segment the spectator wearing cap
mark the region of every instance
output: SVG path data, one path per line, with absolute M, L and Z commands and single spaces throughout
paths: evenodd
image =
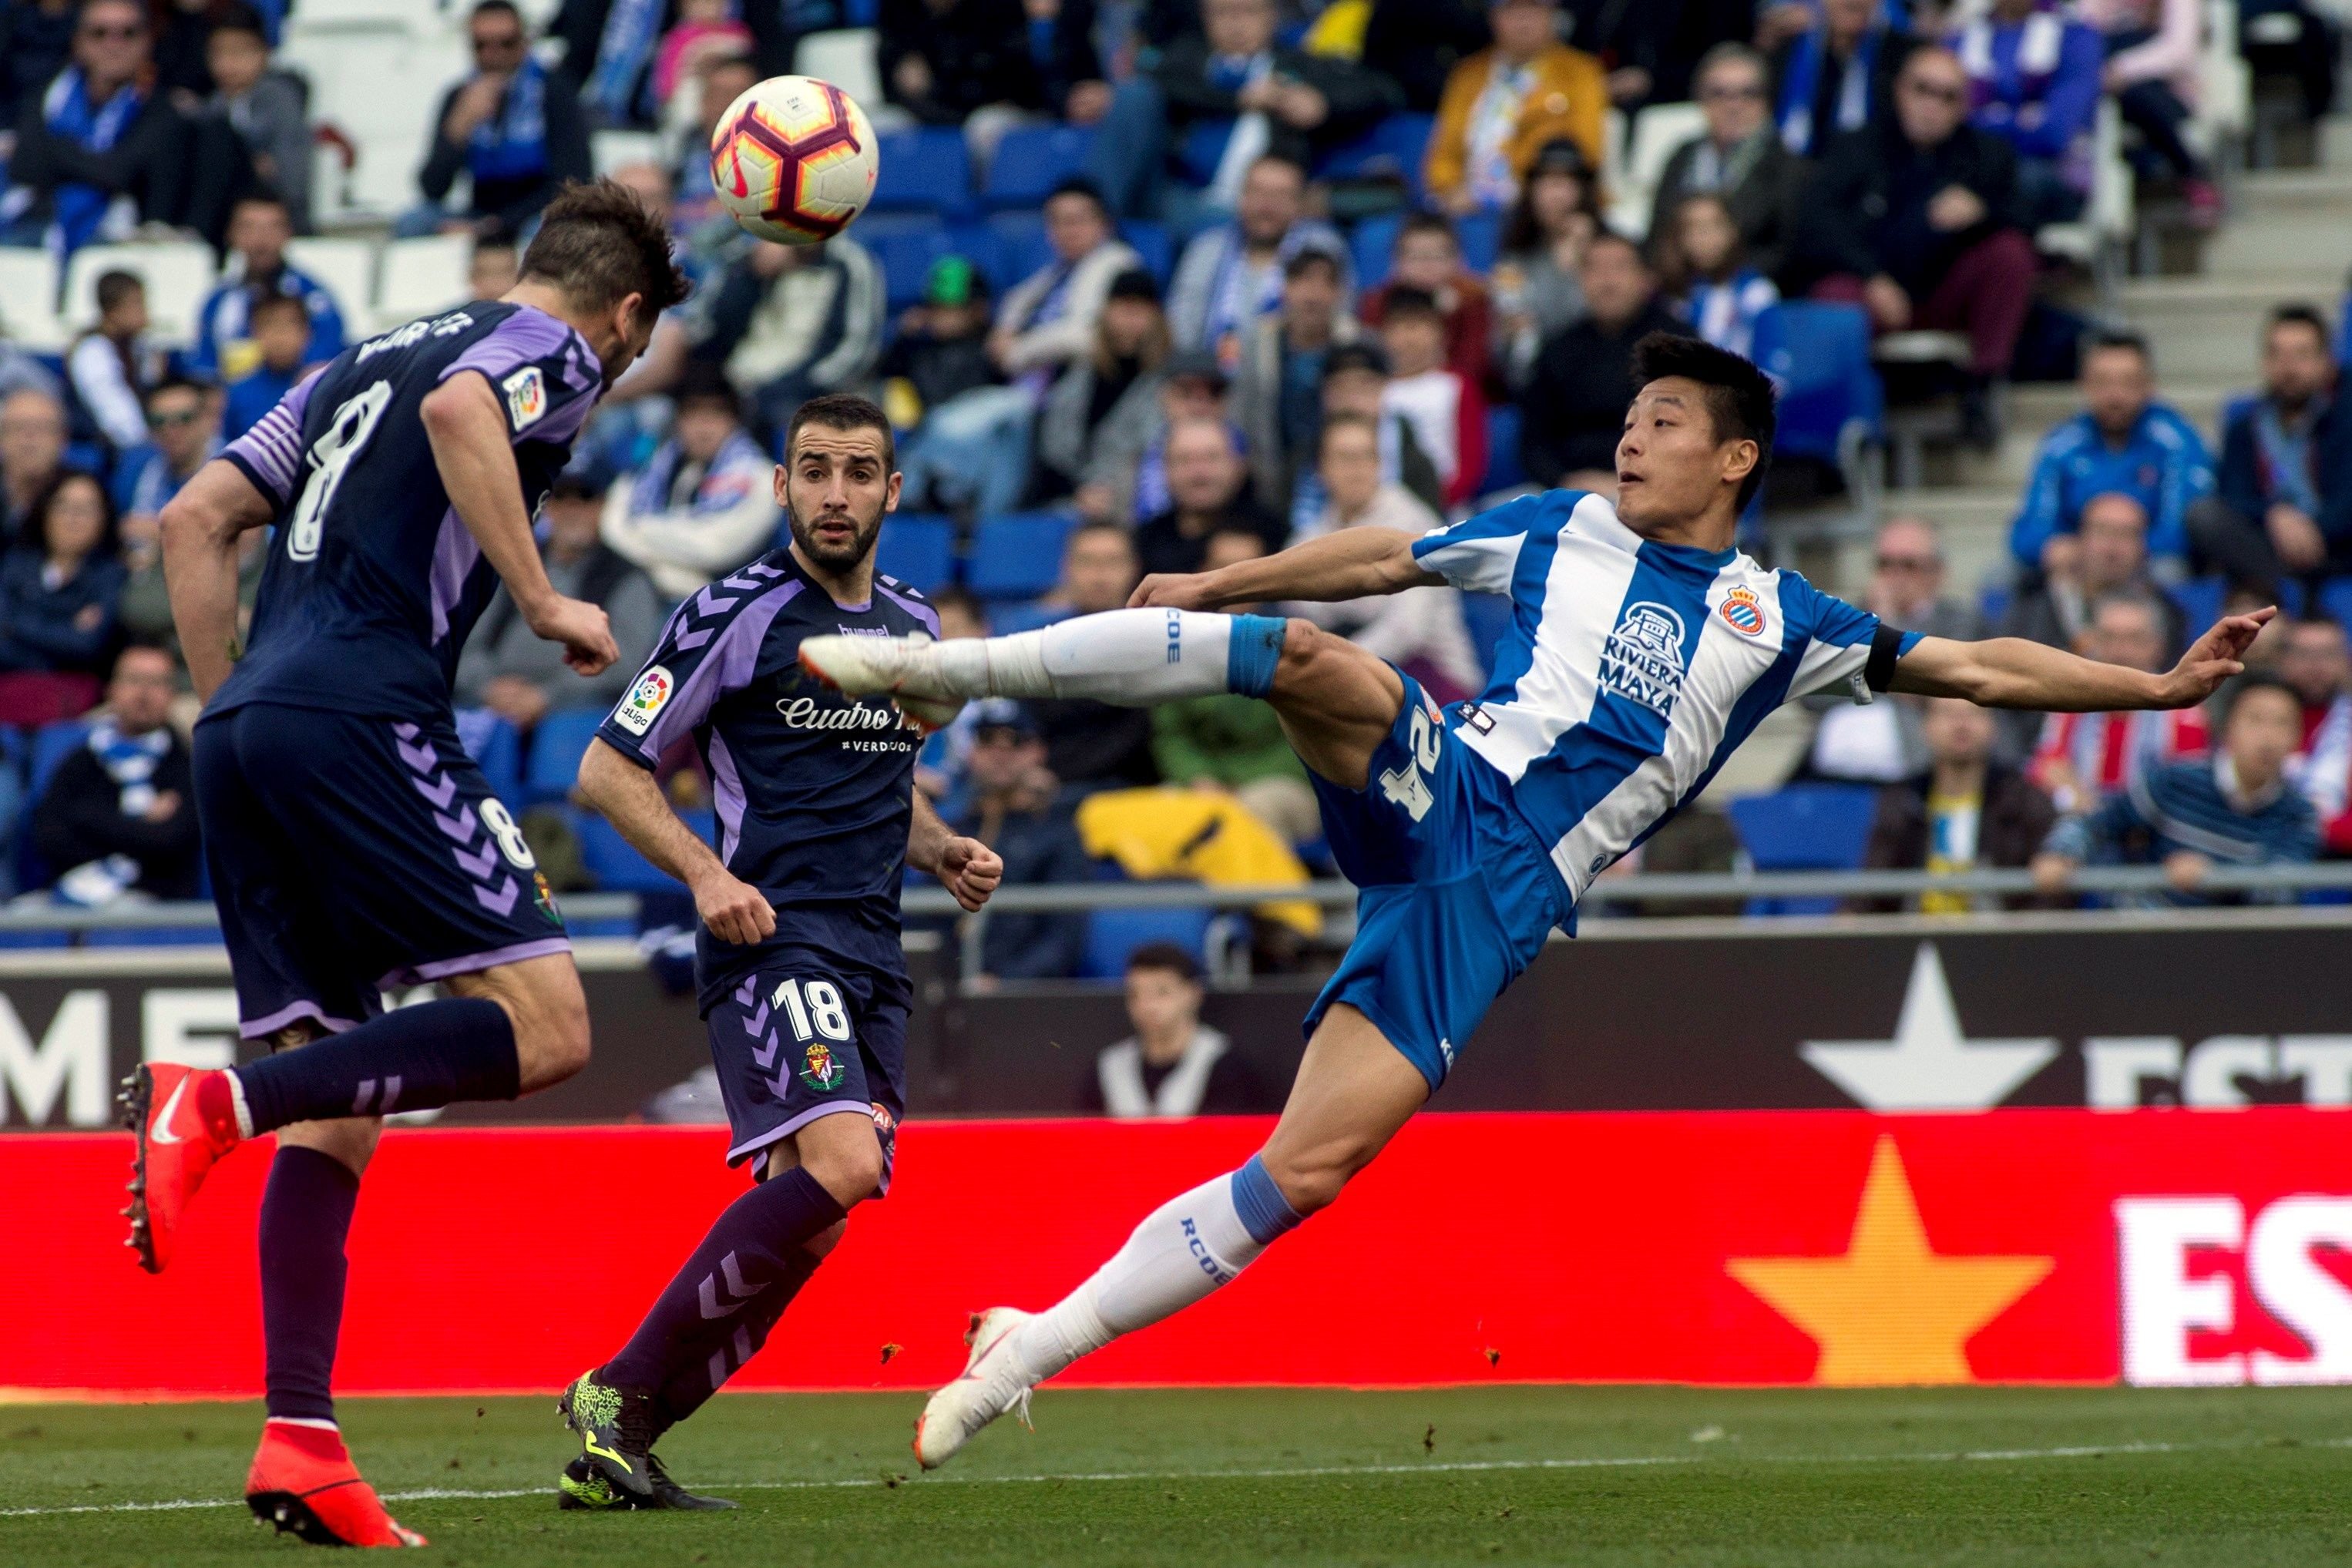
M 2105 713 L 2063 713 L 2048 715 L 2028 769 L 2064 813 L 2091 810 L 2105 799 L 2138 789 L 2150 769 L 2204 754 L 2210 740 L 2204 707 Z M 2091 603 L 2089 626 L 2078 651 L 2099 661 L 2158 674 L 2170 664 L 2161 596 L 2127 589 L 2109 591 Z
M 2292 305 L 2275 309 L 2265 328 L 2262 360 L 2263 391 L 2226 413 L 2215 493 L 2191 501 L 2183 515 L 2195 552 L 2241 582 L 2275 599 L 2283 582 L 2352 570 L 2352 409 L 2338 395 L 2338 376 L 2324 317 L 2308 306 Z
M 775 537 L 782 518 L 771 482 L 774 465 L 743 425 L 740 402 L 728 382 L 706 367 L 694 367 L 678 391 L 671 435 L 657 447 L 643 469 L 616 480 L 604 499 L 601 528 L 604 544 L 646 571 L 666 599 L 682 599 L 759 556 Z
M 2109 331 L 2093 336 L 2083 350 L 2079 380 L 2085 409 L 2052 430 L 2040 444 L 2020 511 L 2012 524 L 2009 545 L 2021 569 L 2047 568 L 2051 551 L 2068 548 L 2057 542 L 2077 532 L 2083 509 L 2092 497 L 2114 492 L 2137 499 L 2147 519 L 2147 553 L 2178 568 L 2190 548 L 2186 515 L 2193 503 L 2213 491 L 2214 477 L 2207 446 L 2193 426 L 2169 404 L 2158 401 L 2152 355 L 2145 340 L 2131 332 Z
M 100 274 L 93 285 L 100 314 L 97 324 L 79 337 L 66 356 L 68 382 L 78 416 L 76 423 L 118 455 L 145 440 L 144 394 L 166 374 L 169 356 L 148 340 L 149 317 L 144 282 L 133 272 L 112 270 Z
M 1370 422 L 1377 433 L 1381 481 L 1397 485 L 1435 514 L 1444 507 L 1444 486 L 1433 459 L 1423 446 L 1411 420 L 1385 406 L 1390 368 L 1388 358 L 1377 343 L 1366 342 L 1334 349 L 1326 360 L 1321 399 L 1323 422 L 1352 414 Z M 1297 469 L 1288 523 L 1293 532 L 1311 532 L 1330 500 L 1317 467 Z
M 213 86 L 198 126 L 198 157 L 221 157 L 249 165 L 254 182 L 243 199 L 265 198 L 279 202 L 296 231 L 310 232 L 311 215 L 313 133 L 307 113 L 307 89 L 290 72 L 271 69 L 270 43 L 262 16 L 250 6 L 232 2 L 220 9 L 205 43 L 205 57 Z M 233 227 L 236 211 L 231 206 L 226 216 Z
M 66 405 L 56 392 L 27 385 L 0 397 L 0 549 L 12 549 L 28 541 L 33 510 L 62 470 L 68 444 L 68 424 Z
M 1942 873 L 2028 866 L 2052 830 L 2057 814 L 2049 798 L 2021 774 L 1995 759 L 1998 731 L 1994 714 L 1959 698 L 1925 698 L 1917 721 L 1929 765 L 1918 778 L 1885 785 L 1879 792 L 1864 860 L 1865 869 L 1926 871 Z M 1945 915 L 1998 906 L 1990 901 L 1962 893 L 1930 892 L 1909 901 L 1919 913 Z M 1899 900 L 1861 900 L 1863 909 L 1895 912 Z
M 287 296 L 271 296 L 256 304 L 248 323 L 255 352 L 249 367 L 227 387 L 223 429 L 226 439 L 236 440 L 246 433 L 292 391 L 310 364 L 309 347 L 315 331 L 304 301 Z
M 1223 213 L 1235 210 L 1246 175 L 1262 155 L 1277 155 L 1303 172 L 1318 153 L 1358 138 L 1402 103 L 1395 84 L 1349 61 L 1309 54 L 1276 41 L 1276 0 L 1200 0 L 1202 28 L 1170 40 L 1146 68 L 1118 86 L 1095 149 L 1101 186 L 1120 214 L 1182 222 L 1201 204 Z M 1163 183 L 1171 164 L 1181 172 L 1184 187 L 1202 193 L 1192 199 Z
M 1218 418 L 1190 415 L 1171 422 L 1165 444 L 1168 507 L 1139 524 L 1136 531 L 1137 554 L 1144 574 L 1200 571 L 1212 536 L 1227 529 L 1255 535 L 1269 550 L 1280 548 L 1286 528 L 1248 494 L 1247 473 L 1230 425 Z
M 1486 407 L 1479 385 L 1445 362 L 1445 320 L 1436 300 L 1418 290 L 1399 287 L 1389 293 L 1380 338 L 1390 360 L 1391 376 L 1382 399 L 1382 409 L 1404 419 L 1434 465 L 1448 506 L 1464 505 L 1481 491 L 1487 462 Z
M 1920 41 L 1888 19 L 1881 0 L 1822 0 L 1815 23 L 1783 41 L 1772 56 L 1775 120 L 1785 146 L 1798 156 L 1819 156 L 1833 137 L 1885 122 L 1890 116 L 1896 77 Z
M 882 0 L 878 19 L 878 60 L 888 100 L 926 124 L 961 128 L 975 162 L 985 168 L 1005 131 L 1025 121 L 1050 118 L 1084 125 L 1097 122 L 1110 105 L 1111 92 L 1093 42 L 1097 11 L 1092 0 L 1055 0 L 1055 4 L 1024 5 L 1018 0 Z
M 2110 594 L 2129 593 L 2144 598 L 2163 611 L 2163 645 L 2168 654 L 2184 645 L 2184 619 L 2178 605 L 2161 591 L 2148 571 L 2147 511 L 2137 497 L 2118 491 L 2093 496 L 2082 507 L 2077 529 L 2047 549 L 2041 570 L 2026 574 L 2004 620 L 2003 633 L 2074 652 L 2088 632 L 2092 606 Z
M 1762 57 L 1744 43 L 1717 44 L 1701 58 L 1695 77 L 1696 95 L 1706 121 L 1706 131 L 1677 147 L 1666 162 L 1654 194 L 1648 230 L 1653 263 L 1672 274 L 1682 263 L 1673 253 L 1672 214 L 1691 195 L 1706 194 L 1721 197 L 1735 222 L 1750 263 L 1769 276 L 1778 274 L 1791 237 L 1795 199 L 1805 171 L 1801 159 L 1789 150 L 1770 120 L 1768 68 Z
M 1578 320 L 1586 311 L 1580 276 L 1586 247 L 1601 225 L 1595 178 L 1580 150 L 1564 139 L 1548 144 L 1538 155 L 1505 224 L 1500 254 L 1493 273 L 1495 329 L 1492 358 L 1500 368 L 1503 385 L 1515 392 L 1523 386 L 1543 340 Z
M 985 282 L 966 257 L 947 255 L 934 261 L 927 277 L 924 298 L 903 314 L 895 341 L 878 366 L 894 423 L 908 431 L 898 445 L 903 506 L 1002 512 L 1018 506 L 1025 490 L 1030 463 L 1028 422 L 1024 402 L 1017 392 L 1008 407 L 988 342 L 990 308 Z
M 1392 246 L 1391 276 L 1362 297 L 1359 311 L 1366 325 L 1381 329 L 1392 293 L 1413 289 L 1428 296 L 1441 313 L 1444 332 L 1444 361 L 1467 384 L 1484 391 L 1489 383 L 1494 319 L 1493 304 L 1485 283 L 1466 269 L 1452 222 L 1438 213 L 1415 213 L 1407 216 Z
M 1244 341 L 1259 320 L 1279 312 L 1286 264 L 1303 249 L 1322 249 L 1340 261 L 1343 290 L 1348 287 L 1345 245 L 1330 225 L 1304 216 L 1305 167 L 1277 155 L 1256 160 L 1244 180 L 1234 220 L 1202 230 L 1184 248 L 1171 283 L 1168 308 L 1173 342 L 1179 349 L 1207 350 L 1229 365 L 1238 362 Z
M 1972 124 L 2008 140 L 2017 155 L 2019 217 L 2028 230 L 2079 218 L 2087 199 L 2093 174 L 2092 142 L 2105 53 L 2099 34 L 2049 0 L 1993 0 L 1989 10 L 1958 28 L 1951 44 L 1968 76 Z
M 1543 145 L 1556 139 L 1569 138 L 1597 165 L 1601 156 L 1601 124 L 1610 99 L 1601 65 L 1594 57 L 1561 42 L 1559 8 L 1553 0 L 1497 0 L 1488 7 L 1492 47 L 1458 63 L 1448 77 L 1424 162 L 1423 182 L 1432 198 L 1451 214 L 1506 210 L 1517 197 L 1519 184 Z
M 1330 351 L 1359 340 L 1362 331 L 1357 321 L 1340 309 L 1342 282 L 1338 261 L 1326 252 L 1306 249 L 1286 263 L 1280 313 L 1258 322 L 1247 340 L 1235 373 L 1233 409 L 1250 454 L 1255 491 L 1260 503 L 1279 515 L 1288 512 L 1297 469 L 1310 465 L 1322 417 L 1321 383 Z
M 618 699 L 652 648 L 660 630 L 664 605 L 646 573 L 600 540 L 601 497 L 583 480 L 569 475 L 558 477 L 544 504 L 545 538 L 539 550 L 550 581 L 559 593 L 604 610 L 619 656 L 600 675 L 583 678 L 564 664 L 561 647 L 535 637 L 502 586 L 460 659 L 453 689 L 459 705 L 490 708 L 527 734 L 550 711 L 606 708 Z
M 563 71 L 549 68 L 530 54 L 524 21 L 511 0 L 478 0 L 466 22 L 475 69 L 446 92 L 435 112 L 433 141 L 417 179 L 424 204 L 403 215 L 394 232 L 404 235 L 470 230 L 479 237 L 518 238 L 531 224 L 562 183 L 592 177 L 587 123 L 575 81 Z M 445 206 L 460 172 L 471 176 L 470 206 L 461 214 Z
M 2198 892 L 2216 863 L 2247 866 L 2304 863 L 2315 859 L 2321 844 L 2320 825 L 2311 802 L 2293 786 L 2286 768 L 2302 742 L 2302 700 L 2294 687 L 2274 676 L 2255 672 L 2241 677 L 2225 695 L 2219 744 L 2211 758 L 2168 763 L 2150 768 L 2133 786 L 2108 798 L 2094 810 L 2059 821 L 2032 863 L 2037 885 L 2047 894 L 2065 892 L 2075 869 L 2084 863 L 2161 864 L 2169 890 L 2156 900 L 2126 900 L 2191 904 L 2217 902 L 2293 903 L 2293 893 L 2218 897 Z
M 1443 704 L 1475 695 L 1485 674 L 1467 636 L 1458 590 L 1425 584 L 1396 593 L 1329 603 L 1295 603 L 1283 606 L 1284 613 L 1312 620 L 1412 674 Z M 1402 487 L 1381 477 L 1379 423 L 1360 413 L 1341 413 L 1325 420 L 1319 433 L 1319 476 L 1327 504 L 1313 519 L 1292 534 L 1291 544 L 1350 527 L 1385 528 L 1418 536 L 1440 526 L 1438 515 Z
M 1027 706 L 1011 699 L 992 698 L 972 705 L 964 805 L 950 820 L 955 831 L 979 837 L 1004 860 L 1003 886 L 1031 886 L 1090 882 L 1095 868 L 1081 844 L 1069 808 L 1058 800 L 1059 783 L 1046 764 L 1047 751 L 1038 719 Z M 1076 911 L 1043 911 L 1032 913 L 992 912 L 982 932 L 981 967 L 987 982 L 1067 978 L 1076 973 L 1086 945 L 1086 915 Z
M 1131 268 L 1114 279 L 1087 355 L 1073 362 L 1055 382 L 1040 414 L 1035 443 L 1034 490 L 1050 499 L 1071 494 L 1081 515 L 1100 520 L 1129 515 L 1130 504 L 1120 497 L 1134 482 L 1133 457 L 1150 446 L 1159 422 L 1165 368 L 1170 356 L 1169 332 L 1156 282 L 1142 268 Z
M 131 894 L 152 898 L 184 900 L 197 895 L 199 843 L 190 748 L 166 720 L 179 686 L 176 660 L 161 648 L 132 645 L 116 657 L 106 692 L 106 710 L 90 727 L 86 740 L 61 761 L 31 814 L 33 847 L 57 875 L 58 898 L 78 904 L 102 905 Z
M 2321 824 L 2327 853 L 2332 858 L 2352 857 L 2352 657 L 2342 624 L 2323 615 L 2289 624 L 2274 673 L 2296 690 L 2303 705 L 2303 743 L 2288 765 L 2290 778 L 2313 804 Z
M 763 430 L 781 428 L 801 403 L 816 395 L 863 384 L 880 356 L 887 319 L 886 283 L 879 264 L 846 233 L 817 245 L 788 245 L 730 235 L 726 259 L 680 309 L 678 342 L 688 361 L 720 366 Z
M 257 194 L 240 199 L 232 212 L 229 225 L 230 257 L 218 283 L 204 297 L 197 312 L 195 341 L 187 358 L 192 371 L 230 382 L 244 375 L 260 356 L 252 328 L 253 308 L 259 300 L 275 297 L 295 298 L 303 307 L 309 330 L 299 362 L 321 363 L 342 351 L 346 332 L 338 302 L 323 283 L 289 264 L 284 252 L 295 231 L 286 203 L 274 195 Z
M 1658 298 L 1656 281 L 1638 246 L 1622 236 L 1604 230 L 1588 245 L 1581 279 L 1589 314 L 1553 338 L 1541 349 L 1521 400 L 1524 415 L 1522 455 L 1527 473 L 1538 485 L 1585 489 L 1613 497 L 1615 490 L 1614 452 L 1634 390 L 1631 377 L 1633 344 L 1652 330 L 1679 331 L 1679 324 Z
M 1321 837 L 1319 809 L 1312 788 L 1276 714 L 1265 702 L 1227 692 L 1182 699 L 1152 707 L 1153 755 L 1165 782 L 1229 795 L 1294 846 Z M 1269 553 L 1266 540 L 1251 529 L 1220 528 L 1206 539 L 1198 570 L 1213 570 Z M 1245 612 L 1256 607 L 1237 605 L 1234 612 Z
M 1986 387 L 2007 372 L 2031 298 L 2036 265 L 2017 204 L 2016 157 L 2006 139 L 1967 123 L 1969 84 L 1958 58 L 1948 49 L 1924 45 L 1910 51 L 1896 78 L 1895 112 L 1829 141 L 1801 202 L 1801 219 L 1783 270 L 1787 283 L 1810 288 L 1815 298 L 1862 303 L 1880 333 L 1919 329 L 1958 331 L 1970 340 L 1967 411 L 1972 437 L 1990 437 Z
M 1255 1114 L 1278 1110 L 1279 1095 L 1270 1094 L 1222 1032 L 1200 1021 L 1204 991 L 1199 964 L 1181 946 L 1155 942 L 1137 948 L 1128 956 L 1124 984 L 1125 1004 L 1132 1034 L 1100 1051 L 1077 1099 L 1081 1112 L 1124 1120 L 1177 1120 L 1202 1114 Z
M 83 0 L 74 14 L 70 62 L 37 89 L 21 97 L 5 193 L 0 195 L 0 243 L 44 246 L 61 257 L 92 242 L 124 238 L 140 222 L 178 223 L 186 203 L 191 172 L 185 120 L 154 83 L 152 27 L 147 8 L 132 0 Z

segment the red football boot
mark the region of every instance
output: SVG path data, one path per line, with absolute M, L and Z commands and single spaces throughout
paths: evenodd
M 137 1249 L 142 1267 L 159 1274 L 170 1260 L 181 1218 L 209 1169 L 241 1141 L 226 1072 L 167 1063 L 142 1064 L 127 1082 L 122 1098 L 125 1124 L 134 1132 L 134 1169 L 130 1205 L 122 1211 L 132 1222 L 129 1245 Z
M 246 1501 L 256 1517 L 311 1544 L 363 1547 L 425 1546 L 425 1538 L 392 1520 L 372 1487 L 357 1473 L 337 1430 L 275 1419 L 268 1422 L 247 1481 Z

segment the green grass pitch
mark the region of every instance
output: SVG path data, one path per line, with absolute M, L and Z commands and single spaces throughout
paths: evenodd
M 906 1395 L 722 1396 L 661 1448 L 681 1480 L 739 1499 L 740 1511 L 722 1515 L 559 1514 L 549 1482 L 570 1451 L 550 1399 L 346 1401 L 345 1428 L 368 1475 L 434 1543 L 420 1563 L 554 1565 L 607 1558 L 646 1565 L 1171 1564 L 1554 1563 L 1622 1565 L 2198 1564 L 2343 1563 L 2352 1552 L 2352 1390 L 1967 1390 L 1866 1392 L 1504 1387 L 1435 1391 L 1047 1391 L 1037 1399 L 1038 1432 L 1002 1424 L 937 1476 L 917 1476 L 906 1442 L 919 1400 Z M 20 1406 L 0 1408 L 0 1563 L 238 1565 L 312 1550 L 257 1527 L 235 1499 L 260 1419 L 257 1406 Z

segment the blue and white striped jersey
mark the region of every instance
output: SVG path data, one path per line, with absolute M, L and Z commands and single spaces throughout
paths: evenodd
M 1541 840 L 1572 898 L 1696 793 L 1767 714 L 1789 700 L 1844 686 L 1867 703 L 1864 674 L 1880 623 L 1877 617 L 1817 591 L 1797 573 L 1767 570 L 1738 550 L 1714 552 L 1644 540 L 1620 521 L 1607 498 L 1580 491 L 1557 490 L 1517 500 L 1415 540 L 1412 552 L 1423 568 L 1467 591 L 1508 593 L 1515 604 L 1484 693 L 1448 715 L 1454 737 L 1508 778 L 1518 811 Z M 1919 636 L 1903 633 L 1895 654 L 1909 653 Z

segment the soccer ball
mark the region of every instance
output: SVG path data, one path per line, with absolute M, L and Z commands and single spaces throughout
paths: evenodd
M 762 239 L 794 245 L 816 244 L 838 234 L 858 215 L 871 197 L 879 167 L 876 136 L 865 112 L 845 93 L 830 82 L 787 75 L 761 81 L 733 101 L 718 121 L 711 141 L 711 176 L 717 198 L 744 230 Z

